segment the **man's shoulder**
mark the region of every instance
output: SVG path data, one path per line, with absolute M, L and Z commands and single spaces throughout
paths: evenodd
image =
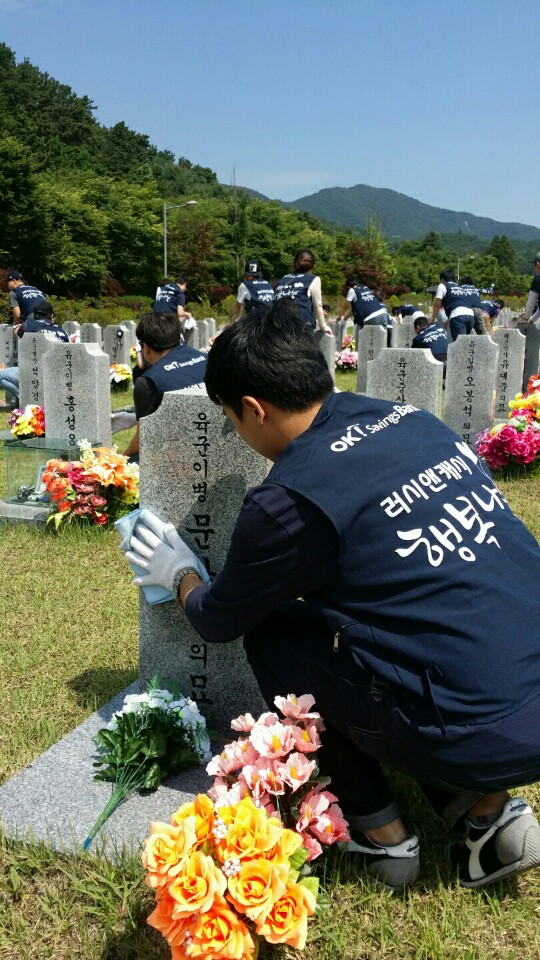
M 540 274 L 537 274 L 533 279 L 531 285 L 530 290 L 537 293 L 540 293 Z

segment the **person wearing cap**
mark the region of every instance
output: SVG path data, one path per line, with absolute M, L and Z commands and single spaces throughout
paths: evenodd
M 473 305 L 475 298 L 476 288 L 460 286 L 455 280 L 452 270 L 447 270 L 440 273 L 440 281 L 436 292 L 432 310 L 432 320 L 436 320 L 442 307 L 448 319 L 452 341 L 456 340 L 458 336 L 470 334 L 474 326 L 475 319 Z
M 253 258 L 245 262 L 244 279 L 239 285 L 236 300 L 231 311 L 231 322 L 236 322 L 241 315 L 250 313 L 254 309 L 261 305 L 270 305 L 274 298 L 274 290 L 270 283 L 263 278 L 260 262 Z
M 137 423 L 135 432 L 124 452 L 134 463 L 138 461 L 140 442 L 139 420 L 155 412 L 161 404 L 164 393 L 176 390 L 205 390 L 204 379 L 206 368 L 206 355 L 188 346 L 181 338 L 180 328 L 175 313 L 169 312 L 149 312 L 141 318 L 136 329 L 136 334 L 146 366 L 134 383 L 133 398 Z
M 57 324 L 52 304 L 44 300 L 35 304 L 33 314 L 21 323 L 14 326 L 14 334 L 21 338 L 27 333 L 51 333 L 59 340 L 63 342 L 69 342 L 69 335 Z M 19 398 L 19 367 L 6 367 L 0 371 L 0 388 Z M 0 403 L 0 408 L 6 408 L 8 404 Z
M 481 300 L 481 306 L 483 314 L 485 327 L 488 334 L 492 332 L 492 327 L 495 320 L 499 318 L 500 312 L 505 307 L 505 301 L 501 299 L 496 300 Z
M 319 329 L 329 333 L 331 332 L 325 318 L 322 303 L 322 293 L 320 276 L 314 274 L 315 257 L 312 251 L 308 249 L 300 249 L 295 254 L 292 272 L 283 276 L 277 283 L 275 289 L 275 300 L 289 299 L 298 304 L 300 311 L 300 319 L 306 323 L 312 330 Z
M 36 287 L 25 282 L 21 273 L 17 271 L 9 271 L 6 276 L 6 280 L 10 296 L 10 306 L 12 313 L 13 324 L 18 324 L 21 320 L 24 321 L 31 318 L 34 312 L 34 307 L 39 303 L 44 303 L 46 300 L 45 294 Z
M 536 255 L 533 262 L 534 266 L 535 275 L 533 279 L 529 290 L 527 303 L 524 311 L 519 320 L 525 320 L 529 323 L 534 323 L 535 326 L 540 326 L 540 250 Z
M 411 343 L 412 348 L 430 349 L 435 359 L 445 363 L 447 359 L 448 341 L 445 331 L 439 327 L 435 321 L 428 319 L 425 315 L 421 314 L 414 319 L 414 329 L 416 334 Z
M 360 283 L 356 277 L 351 276 L 346 279 L 345 284 L 348 290 L 345 302 L 340 319 L 346 321 L 352 315 L 354 319 L 356 337 L 358 341 L 358 332 L 366 325 L 379 325 L 385 328 L 389 338 L 391 329 L 391 321 L 386 306 L 369 287 Z
M 392 309 L 392 316 L 401 324 L 403 319 L 406 318 L 413 320 L 424 316 L 423 311 L 418 306 L 411 304 L 400 304 Z
M 181 325 L 181 329 L 191 329 L 195 324 L 191 313 L 185 310 L 187 284 L 187 280 L 181 275 L 175 282 L 168 282 L 159 287 L 156 299 L 152 305 L 152 311 L 155 313 L 170 313 L 176 315 Z

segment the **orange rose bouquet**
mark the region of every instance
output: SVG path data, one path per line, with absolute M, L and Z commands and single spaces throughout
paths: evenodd
M 57 508 L 46 520 L 55 524 L 56 530 L 64 520 L 68 522 L 76 521 L 102 526 L 112 523 L 121 516 L 131 511 L 138 502 L 139 492 L 139 468 L 137 464 L 129 464 L 127 458 L 116 450 L 103 447 L 94 449 L 84 440 L 80 441 L 81 461 L 48 460 L 42 477 L 45 491 Z
M 206 960 L 250 960 L 256 958 L 258 937 L 262 937 L 272 944 L 285 944 L 301 950 L 306 944 L 308 918 L 328 906 L 318 889 L 318 880 L 313 877 L 301 877 L 299 872 L 307 856 L 300 835 L 284 827 L 279 819 L 258 808 L 249 796 L 233 804 L 211 800 L 207 794 L 200 794 L 191 802 L 184 803 L 172 816 L 170 824 L 152 822 L 142 858 L 147 873 L 146 883 L 154 889 L 157 903 L 147 922 L 161 932 L 172 950 L 172 960 L 199 958 Z

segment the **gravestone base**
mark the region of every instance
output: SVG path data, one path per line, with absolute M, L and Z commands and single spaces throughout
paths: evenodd
M 0 500 L 0 522 L 17 522 L 44 524 L 46 521 L 51 511 L 51 505 L 35 505 L 24 503 L 16 503 L 4 500 Z
M 82 844 L 110 797 L 111 783 L 95 782 L 93 762 L 96 750 L 93 738 L 122 705 L 126 693 L 138 693 L 138 684 L 134 683 L 115 697 L 0 788 L 0 820 L 9 838 L 41 840 L 49 844 L 53 849 L 75 854 L 82 853 Z M 198 793 L 207 791 L 213 783 L 203 765 L 191 768 L 176 776 L 170 778 L 155 791 L 136 794 L 119 806 L 103 826 L 88 849 L 89 854 L 106 852 L 111 859 L 119 860 L 124 852 L 137 852 L 148 835 L 151 821 L 169 821 L 171 814 L 183 803 L 192 799 Z

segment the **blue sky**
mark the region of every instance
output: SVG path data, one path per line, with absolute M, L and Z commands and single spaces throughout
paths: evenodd
M 319 0 L 298 4 L 281 0 L 0 0 L 0 38 L 14 50 L 18 61 L 25 58 L 97 105 L 96 119 L 108 126 L 122 120 L 160 147 L 216 171 L 220 180 L 249 186 L 269 196 L 290 200 L 326 187 L 365 184 L 397 190 L 430 204 L 540 226 L 540 192 L 535 188 L 540 139 L 534 91 L 538 86 L 538 44 L 534 3 L 517 0 Z

